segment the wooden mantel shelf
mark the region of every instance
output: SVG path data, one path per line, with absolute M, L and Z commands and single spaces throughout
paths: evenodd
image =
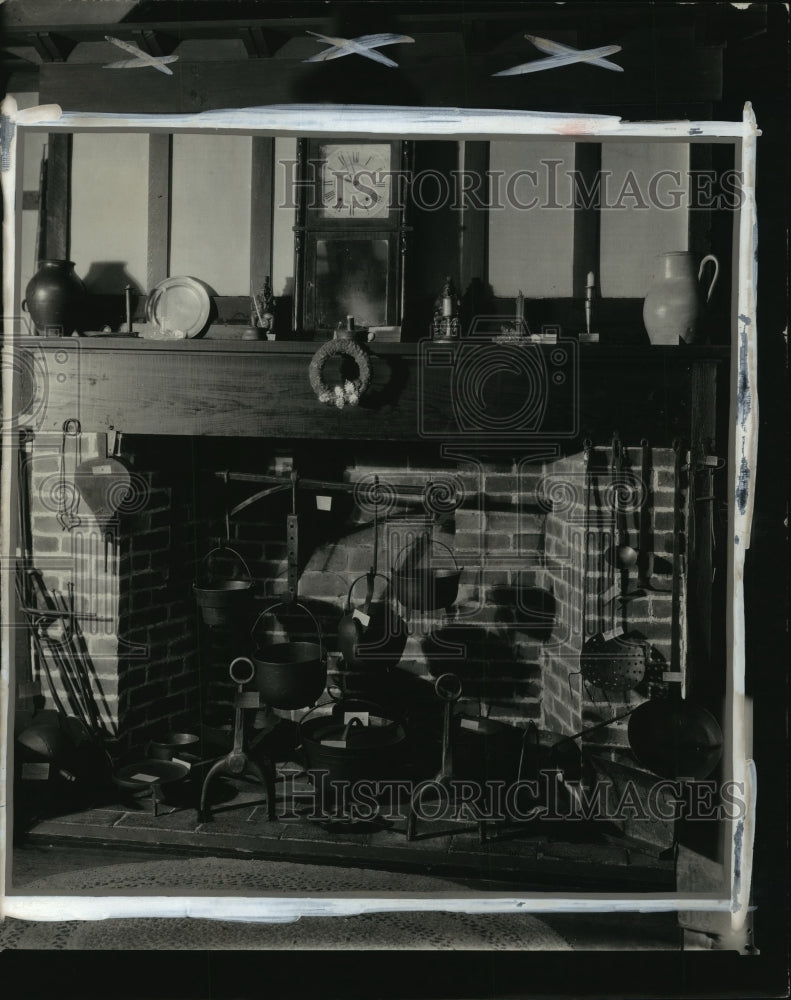
M 372 385 L 358 406 L 340 410 L 317 401 L 308 380 L 308 362 L 320 344 L 310 341 L 149 340 L 121 337 L 21 338 L 22 369 L 33 374 L 33 388 L 22 389 L 29 417 L 22 420 L 38 433 L 60 432 L 66 419 L 78 418 L 84 432 L 116 431 L 133 434 L 392 440 L 427 440 L 471 443 L 528 438 L 572 442 L 589 435 L 609 434 L 626 420 L 634 433 L 665 439 L 689 430 L 693 410 L 703 382 L 711 384 L 730 351 L 722 346 L 671 347 L 558 344 L 529 345 L 516 370 L 509 363 L 520 347 L 494 344 L 371 343 Z M 486 405 L 497 408 L 481 415 L 474 404 L 460 404 L 459 386 L 473 387 L 473 394 L 485 383 Z M 509 415 L 522 413 L 517 434 Z M 484 383 L 480 382 L 481 361 L 488 361 Z
M 119 335 L 86 335 L 81 337 L 60 338 L 24 337 L 19 340 L 20 346 L 37 345 L 49 351 L 78 342 L 82 350 L 117 351 L 144 351 L 153 350 L 179 353 L 206 352 L 225 354 L 249 353 L 256 354 L 298 354 L 313 355 L 323 341 L 319 340 L 295 340 L 259 341 L 207 337 L 196 339 L 149 339 Z M 664 364 L 681 364 L 691 360 L 722 360 L 730 356 L 730 347 L 715 345 L 691 345 L 677 346 L 628 345 L 602 343 L 598 344 L 576 344 L 577 350 L 591 362 L 597 359 L 611 361 L 622 357 L 634 362 L 640 359 L 660 360 Z M 456 348 L 464 341 L 450 342 L 382 342 L 368 343 L 367 348 L 374 355 L 393 355 L 416 358 L 422 345 L 439 343 L 444 347 Z M 553 345 L 544 344 L 538 345 L 543 352 L 550 351 Z

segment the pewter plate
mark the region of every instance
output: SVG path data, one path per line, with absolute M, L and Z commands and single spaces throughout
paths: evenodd
M 211 303 L 208 290 L 204 284 L 195 278 L 184 276 L 177 276 L 164 279 L 150 292 L 146 301 L 146 319 L 166 336 L 191 338 L 197 336 L 205 330 L 209 318 Z

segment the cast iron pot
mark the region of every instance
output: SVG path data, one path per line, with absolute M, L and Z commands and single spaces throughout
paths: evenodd
M 228 623 L 233 613 L 239 611 L 252 593 L 252 577 L 246 563 L 239 553 L 227 546 L 221 546 L 210 551 L 204 559 L 204 563 L 215 552 L 222 551 L 227 552 L 236 557 L 247 573 L 248 580 L 230 579 L 209 579 L 194 584 L 193 590 L 204 621 L 209 626 L 223 625 Z
M 317 634 L 317 642 L 290 641 L 260 644 L 256 646 L 252 659 L 256 669 L 255 682 L 264 703 L 277 709 L 294 709 L 313 705 L 323 692 L 326 684 L 327 674 L 326 655 L 322 647 L 321 630 L 317 620 L 308 608 L 298 602 L 294 602 L 293 606 L 302 608 L 312 620 Z M 285 604 L 280 602 L 261 612 L 250 631 L 253 637 L 262 616 Z
M 405 608 L 412 610 L 433 611 L 450 607 L 456 599 L 463 567 L 459 567 L 451 550 L 443 543 L 433 540 L 432 544 L 441 546 L 449 553 L 453 561 L 453 567 L 425 565 L 408 558 L 392 573 L 392 584 L 396 597 Z
M 365 725 L 355 713 L 359 713 L 363 703 L 356 701 L 316 707 L 299 722 L 299 734 L 308 767 L 317 784 L 321 784 L 322 772 L 328 772 L 327 776 L 330 781 L 382 780 L 399 776 L 406 736 L 403 726 L 380 709 L 367 703 L 369 724 Z

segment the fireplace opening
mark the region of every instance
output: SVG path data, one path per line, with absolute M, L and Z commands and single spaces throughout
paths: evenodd
M 648 796 L 656 778 L 629 746 L 629 717 L 640 704 L 669 698 L 687 679 L 687 625 L 679 592 L 688 519 L 686 478 L 679 479 L 674 448 L 620 442 L 622 467 L 614 478 L 611 442 L 588 443 L 557 458 L 529 462 L 507 454 L 449 457 L 433 444 L 390 444 L 385 464 L 379 444 L 125 435 L 116 453 L 131 474 L 113 524 L 96 524 L 85 507 L 77 512 L 81 522 L 65 530 L 51 501 L 52 479 L 61 469 L 60 443 L 35 442 L 27 451 L 33 559 L 50 591 L 75 594 L 92 682 L 115 771 L 141 761 L 175 734 L 196 734 L 201 756 L 191 758 L 196 773 L 232 748 L 237 686 L 229 676 L 229 664 L 240 656 L 256 667 L 266 644 L 317 645 L 326 661 L 326 683 L 303 705 L 271 706 L 248 684 L 244 715 L 248 741 L 281 769 L 305 769 L 303 720 L 318 706 L 366 703 L 369 718 L 391 719 L 407 734 L 397 776 L 423 782 L 443 771 L 443 701 L 436 694 L 449 673 L 460 690 L 452 710 L 458 767 L 487 781 L 526 781 L 540 752 L 564 780 L 588 793 L 602 782 Z M 378 617 L 380 651 L 361 666 L 344 656 L 343 621 Z M 621 833 L 663 849 L 673 845 L 673 822 L 656 819 L 647 824 L 628 816 L 615 824 Z M 212 620 L 195 596 L 204 579 L 220 580 L 245 598 Z M 587 650 L 620 638 L 631 647 L 630 675 L 617 656 L 607 669 Z M 31 668 L 46 700 L 69 698 L 68 686 L 50 663 L 55 688 L 49 694 L 38 658 Z M 427 567 L 453 586 L 449 599 L 427 600 Z M 101 436 L 81 435 L 81 459 L 101 453 Z M 627 542 L 639 552 L 633 565 L 617 565 L 618 546 Z

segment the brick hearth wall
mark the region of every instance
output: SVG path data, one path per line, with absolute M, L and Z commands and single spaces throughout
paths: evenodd
M 455 671 L 465 684 L 460 708 L 517 725 L 541 718 L 540 658 L 542 642 L 531 636 L 513 612 L 519 587 L 534 588 L 543 546 L 544 515 L 518 499 L 534 490 L 541 473 L 536 469 L 519 476 L 512 460 L 479 466 L 396 450 L 383 460 L 380 449 L 358 449 L 341 473 L 342 480 L 357 485 L 363 504 L 335 495 L 334 506 L 344 510 L 328 514 L 317 511 L 313 493 L 299 492 L 302 517 L 299 530 L 305 546 L 305 560 L 299 583 L 300 597 L 320 619 L 329 650 L 337 650 L 336 630 L 352 581 L 371 568 L 373 557 L 373 507 L 364 499 L 375 474 L 386 496 L 393 485 L 420 488 L 431 479 L 439 496 L 433 537 L 450 548 L 464 571 L 457 601 L 449 615 L 408 617 L 409 637 L 398 669 L 431 690 L 430 683 L 440 672 Z M 234 519 L 232 544 L 247 561 L 260 592 L 276 597 L 286 590 L 285 518 L 291 501 L 287 495 L 275 501 L 265 500 Z M 379 571 L 387 574 L 404 556 L 397 553 L 405 538 L 427 532 L 431 519 L 419 503 L 407 506 L 398 503 L 379 524 Z M 462 506 L 454 511 L 442 506 L 443 484 L 460 484 L 465 494 Z M 444 642 L 462 645 L 461 654 L 439 654 L 431 631 Z M 277 634 L 271 616 L 263 615 L 256 635 Z M 366 587 L 361 580 L 354 593 L 354 607 L 360 607 Z M 220 644 L 219 670 L 226 669 L 229 649 Z M 282 456 L 278 468 L 285 473 L 291 466 L 290 457 Z M 319 540 L 313 547 L 308 523 L 314 526 Z M 314 472 L 298 463 L 301 474 L 313 478 Z M 380 579 L 374 596 L 378 599 L 386 586 Z M 219 541 L 217 534 L 206 540 L 207 548 Z
M 141 750 L 148 739 L 174 731 L 194 731 L 200 718 L 201 682 L 197 653 L 198 631 L 191 587 L 194 576 L 194 525 L 188 475 L 183 460 L 184 445 L 176 445 L 159 468 L 152 471 L 153 457 L 145 445 L 133 456 L 142 494 L 136 510 L 123 517 L 119 585 L 119 706 L 121 733 L 127 752 Z
M 599 598 L 614 586 L 616 593 L 638 589 L 638 567 L 610 575 L 608 559 L 612 532 L 612 509 L 608 501 L 610 482 L 609 449 L 593 448 L 590 461 L 592 480 L 588 564 L 583 587 L 586 491 L 584 462 L 581 454 L 560 459 L 547 468 L 542 492 L 557 499 L 546 520 L 546 569 L 543 584 L 558 597 L 558 633 L 555 643 L 546 645 L 542 662 L 544 723 L 547 728 L 566 733 L 577 732 L 622 713 L 648 698 L 667 695 L 661 672 L 670 666 L 671 593 L 649 591 L 614 612 Z M 584 638 L 615 626 L 648 638 L 654 653 L 644 682 L 635 690 L 609 693 L 582 681 L 579 671 L 579 657 Z M 632 479 L 642 498 L 642 509 L 650 524 L 648 535 L 655 558 L 656 585 L 670 587 L 673 552 L 673 451 L 656 447 L 652 451 L 650 476 L 643 477 L 639 450 L 627 451 L 624 475 Z M 585 736 L 585 743 L 600 749 L 628 747 L 627 719 Z M 629 542 L 638 548 L 639 500 L 626 511 L 625 519 Z
M 196 663 L 195 611 L 189 588 L 192 580 L 193 526 L 185 492 L 186 468 L 178 459 L 179 452 L 153 444 L 143 447 L 144 455 L 135 455 L 125 449 L 122 455 L 131 471 L 131 490 L 126 494 L 114 522 L 106 528 L 117 541 L 108 545 L 105 569 L 105 531 L 82 499 L 75 510 L 80 523 L 65 531 L 57 521 L 61 439 L 38 437 L 28 455 L 33 563 L 41 571 L 47 588 L 66 595 L 69 581 L 74 584 L 76 611 L 96 615 L 97 621 L 80 621 L 90 665 L 92 690 L 105 727 L 118 739 L 110 748 L 120 757 L 139 753 L 148 739 L 198 717 L 199 672 Z M 104 436 L 81 434 L 78 455 L 83 461 L 104 455 Z M 51 675 L 64 706 L 72 711 L 56 663 L 50 659 Z M 67 479 L 73 471 L 76 451 L 70 439 L 66 451 Z M 37 676 L 48 706 L 53 704 L 45 677 Z

